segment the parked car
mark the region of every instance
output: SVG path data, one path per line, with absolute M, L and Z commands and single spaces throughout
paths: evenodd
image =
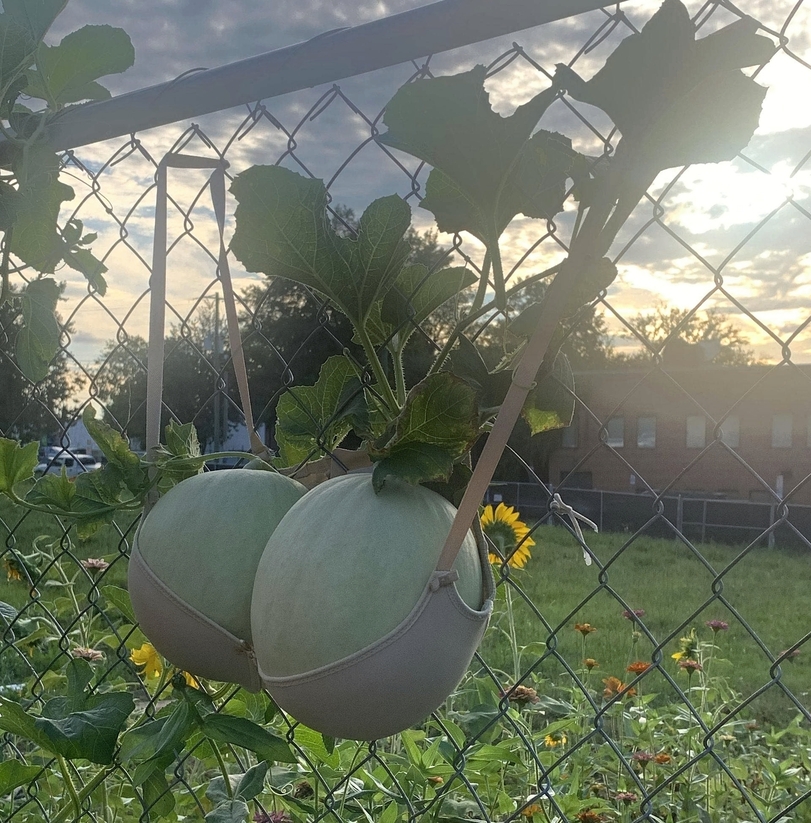
M 91 455 L 72 455 L 64 453 L 48 461 L 39 463 L 35 468 L 34 472 L 35 476 L 41 476 L 47 473 L 59 474 L 64 467 L 67 476 L 74 477 L 86 471 L 92 471 L 101 468 L 101 464 Z

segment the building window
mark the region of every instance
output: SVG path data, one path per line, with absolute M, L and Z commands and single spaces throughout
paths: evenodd
M 687 416 L 686 427 L 686 444 L 687 448 L 704 448 L 706 444 L 706 420 L 704 416 L 695 415 Z
M 721 425 L 721 441 L 731 448 L 735 449 L 739 447 L 740 431 L 740 421 L 738 416 L 730 416 L 725 419 Z
M 606 425 L 606 444 L 614 448 L 620 448 L 624 446 L 624 417 L 614 417 L 609 419 Z
M 579 420 L 577 414 L 575 414 L 570 425 L 562 429 L 562 437 L 561 446 L 567 448 L 577 448 L 579 444 L 579 434 L 578 430 L 579 424 Z
M 787 413 L 782 413 L 773 415 L 772 424 L 772 448 L 790 448 L 792 445 L 792 415 Z
M 655 448 L 656 444 L 656 417 L 650 416 L 645 417 L 639 417 L 637 420 L 637 444 L 638 448 Z

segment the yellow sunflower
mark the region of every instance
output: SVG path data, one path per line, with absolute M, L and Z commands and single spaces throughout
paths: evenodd
M 535 541 L 529 536 L 530 529 L 520 518 L 519 513 L 514 508 L 500 502 L 496 508 L 488 504 L 484 509 L 480 519 L 482 530 L 498 549 L 511 567 L 520 569 L 524 567 L 531 556 L 530 548 L 535 545 Z M 503 560 L 494 553 L 490 553 L 489 559 L 492 564 L 500 564 Z

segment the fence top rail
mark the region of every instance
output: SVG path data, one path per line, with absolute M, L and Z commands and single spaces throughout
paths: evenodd
M 356 26 L 329 31 L 300 43 L 212 69 L 192 70 L 174 80 L 120 95 L 111 99 L 64 110 L 49 127 L 49 138 L 55 150 L 66 150 L 215 112 L 369 72 L 616 4 L 616 0 L 492 0 L 441 0 L 437 2 Z

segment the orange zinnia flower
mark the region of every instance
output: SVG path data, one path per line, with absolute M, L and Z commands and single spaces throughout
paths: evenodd
M 605 686 L 603 695 L 606 700 L 610 699 L 615 696 L 619 696 L 623 695 L 629 697 L 636 695 L 636 689 L 627 687 L 619 678 L 611 676 L 602 680 Z

